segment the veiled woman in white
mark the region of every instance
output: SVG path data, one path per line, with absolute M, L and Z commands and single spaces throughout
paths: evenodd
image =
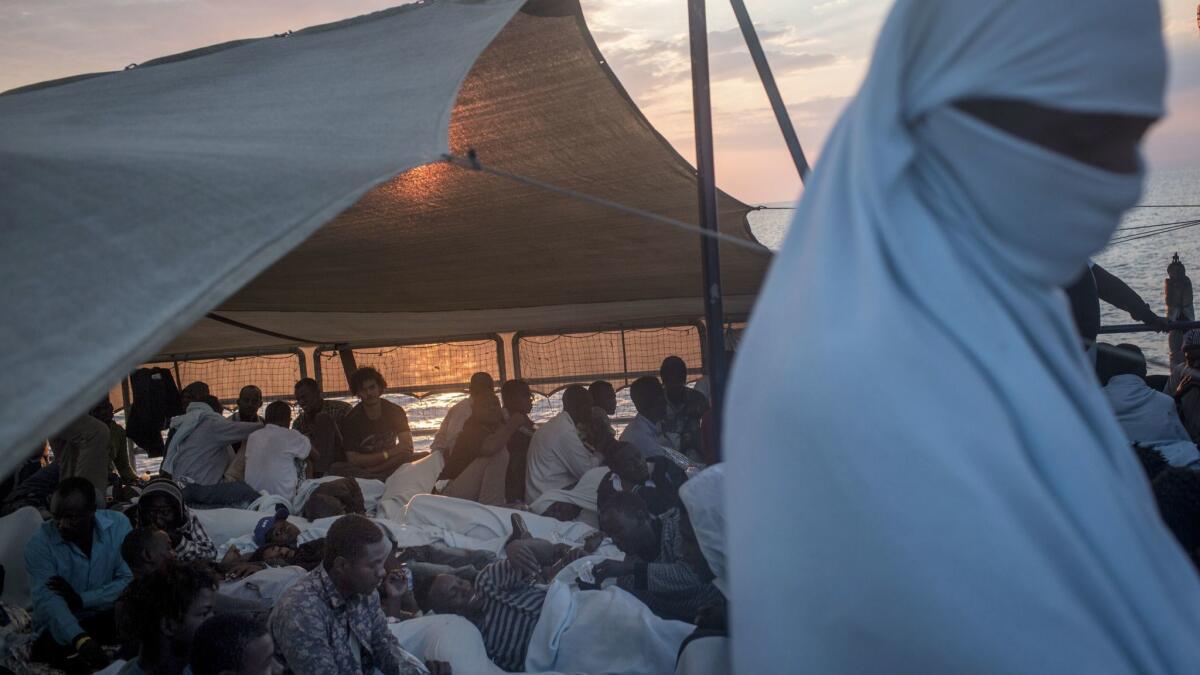
M 868 75 L 827 142 L 754 312 L 733 377 L 725 436 L 732 632 L 737 673 L 1200 672 L 1200 579 L 1158 517 L 1146 480 L 1095 379 L 1060 291 L 1107 242 L 1121 215 L 1138 201 L 1144 171 L 1137 150 L 1143 132 L 1162 114 L 1166 65 L 1158 5 L 1150 0 L 899 0 L 882 30 Z

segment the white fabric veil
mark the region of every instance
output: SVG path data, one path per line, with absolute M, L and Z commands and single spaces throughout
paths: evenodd
M 1166 64 L 1157 3 L 1150 0 L 899 0 L 883 28 L 867 78 L 830 137 L 750 322 L 733 376 L 725 437 L 732 626 L 736 673 L 991 672 L 1200 672 L 1200 588 L 1196 573 L 1159 519 L 1144 476 L 1084 359 L 1060 286 L 1070 281 L 1109 237 L 1123 211 L 1137 202 L 1142 176 L 1106 173 L 1012 137 L 950 108 L 965 97 L 1014 99 L 1071 111 L 1161 116 Z
M 679 496 L 686 510 L 701 551 L 712 572 L 716 575 L 713 582 L 727 597 L 729 592 L 725 551 L 726 539 L 724 485 L 724 464 L 715 464 L 698 473 L 686 481 L 679 489 Z

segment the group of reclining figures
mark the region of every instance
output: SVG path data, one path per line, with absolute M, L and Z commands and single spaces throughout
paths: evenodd
M 645 672 L 661 670 L 689 638 L 724 634 L 726 611 L 718 572 L 723 564 L 715 516 L 721 469 L 699 470 L 715 460 L 704 393 L 687 386 L 687 366 L 676 356 L 664 360 L 659 377 L 641 377 L 629 389 L 638 416 L 615 434 L 616 389 L 604 380 L 563 390 L 561 412 L 539 426 L 531 420 L 533 393 L 523 380 L 504 381 L 497 396 L 491 375 L 475 373 L 468 396 L 449 409 L 428 453 L 416 453 L 405 410 L 383 397 L 388 385 L 377 369 L 360 367 L 348 380 L 358 405 L 324 398 L 317 381 L 305 378 L 295 384 L 296 418 L 285 400 L 266 405 L 257 386 L 245 386 L 228 418 L 201 381 L 183 388 L 184 414 L 172 418 L 160 474 L 147 480 L 133 472 L 108 401 L 50 440 L 55 460 L 20 482 L 5 502 L 4 516 L 38 513 L 24 552 L 33 610 L 9 642 L 0 664 L 10 668 L 14 655 L 71 672 L 170 673 L 277 673 L 324 675 L 334 672 L 447 673 L 451 663 L 412 655 L 401 643 L 429 615 L 462 617 L 475 628 L 469 639 L 497 669 L 522 673 L 553 581 L 563 576 L 577 592 L 623 593 L 627 599 L 606 604 L 608 612 L 651 621 L 676 638 L 647 650 Z M 440 541 L 407 546 L 375 505 L 394 479 L 417 473 L 430 477 L 429 499 L 467 500 L 507 521 L 498 545 L 477 550 Z M 208 535 L 232 511 L 256 514 L 252 534 L 228 541 Z M 686 508 L 689 474 L 699 487 Z M 21 607 L 4 606 L 10 617 L 21 617 Z M 700 528 L 688 516 L 704 510 Z

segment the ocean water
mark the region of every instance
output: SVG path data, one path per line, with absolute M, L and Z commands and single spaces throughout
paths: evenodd
M 1194 282 L 1200 302 L 1200 227 L 1189 228 L 1111 245 L 1095 258 L 1097 263 L 1123 280 L 1161 315 L 1165 314 L 1164 283 L 1167 265 L 1177 251 Z M 1145 205 L 1200 205 L 1200 168 L 1156 171 L 1148 177 L 1142 201 Z M 753 232 L 763 244 L 777 250 L 786 235 L 793 212 L 789 210 L 763 210 L 750 213 L 750 223 Z M 1134 228 L 1190 220 L 1200 219 L 1200 206 L 1187 208 L 1140 208 L 1131 210 L 1121 224 L 1121 228 Z M 1102 341 L 1113 343 L 1127 342 L 1139 345 L 1151 361 L 1167 362 L 1166 334 L 1138 333 L 1134 334 L 1101 336 Z M 1103 325 L 1135 323 L 1125 312 L 1101 302 Z M 1114 236 L 1138 234 L 1140 230 L 1120 230 Z M 1151 363 L 1150 372 L 1166 372 L 1166 368 Z

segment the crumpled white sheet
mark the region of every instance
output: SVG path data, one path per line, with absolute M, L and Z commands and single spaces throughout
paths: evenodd
M 544 492 L 529 507 L 534 514 L 543 514 L 554 502 L 564 502 L 579 506 L 582 510 L 577 519 L 595 528 L 599 528 L 598 517 L 598 489 L 603 479 L 611 470 L 606 466 L 600 466 L 589 470 L 581 477 L 574 487 L 567 489 L 555 489 Z
M 447 545 L 476 550 L 488 550 L 499 554 L 512 531 L 511 515 L 517 512 L 521 515 L 532 536 L 556 543 L 579 544 L 596 529 L 582 522 L 564 522 L 527 512 L 481 504 L 472 501 L 427 494 L 413 497 L 405 510 L 404 522 L 410 526 L 426 526 L 435 530 Z
M 445 465 L 444 456 L 439 452 L 435 452 L 422 459 L 402 465 L 385 482 L 383 492 L 378 505 L 378 515 L 402 523 L 405 507 L 412 498 L 419 494 L 431 493 Z
M 507 672 L 495 665 L 488 656 L 479 630 L 466 618 L 455 615 L 433 615 L 389 624 L 389 628 L 405 650 L 424 661 L 435 660 L 448 662 L 455 673 L 463 673 L 471 675 L 503 675 Z
M 604 559 L 600 556 L 590 556 L 574 562 L 562 570 L 548 588 L 541 615 L 532 635 L 526 660 L 526 670 L 531 671 L 555 670 L 596 674 L 655 675 L 674 672 L 679 648 L 683 641 L 696 628 L 691 624 L 657 618 L 639 599 L 613 585 L 594 591 L 579 590 L 573 583 L 583 568 Z
M 365 510 L 368 516 L 375 515 L 380 499 L 384 492 L 384 483 L 380 480 L 355 478 L 362 492 Z M 298 487 L 296 496 L 292 501 L 291 512 L 300 513 L 312 493 L 320 484 L 340 480 L 340 476 L 325 476 L 320 478 L 304 480 Z
M 0 518 L 0 563 L 5 569 L 5 578 L 2 599 L 3 603 L 27 609 L 31 608 L 32 603 L 24 556 L 25 547 L 29 540 L 44 523 L 39 511 L 34 507 L 28 506 L 17 510 L 7 516 Z

